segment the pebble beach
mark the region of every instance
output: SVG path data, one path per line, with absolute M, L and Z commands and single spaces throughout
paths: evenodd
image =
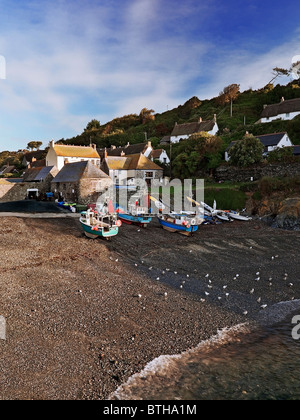
M 0 238 L 0 315 L 6 318 L 6 340 L 0 340 L 0 379 L 1 399 L 51 400 L 66 399 L 74 400 L 105 399 L 132 375 L 142 370 L 147 363 L 159 356 L 178 354 L 194 347 L 226 328 L 245 322 L 256 323 L 265 313 L 265 319 L 276 303 L 287 301 L 296 301 L 300 298 L 299 267 L 297 256 L 300 240 L 300 233 L 271 228 L 259 221 L 204 226 L 191 238 L 163 231 L 155 221 L 145 230 L 136 226 L 122 226 L 119 235 L 110 241 L 89 239 L 85 237 L 77 218 L 56 218 L 2 217 L 2 234 Z

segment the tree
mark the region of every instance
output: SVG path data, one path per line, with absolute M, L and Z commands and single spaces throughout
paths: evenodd
M 229 153 L 230 158 L 229 163 L 235 166 L 246 167 L 255 164 L 260 163 L 263 159 L 263 155 L 264 147 L 260 140 L 256 138 L 252 135 L 246 134 L 243 139 L 238 141 L 230 148 Z
M 27 149 L 30 149 L 32 152 L 34 148 L 35 149 L 39 150 L 42 145 L 42 142 L 38 141 L 32 141 L 27 144 Z
M 99 121 L 95 119 L 94 119 L 89 122 L 84 130 L 85 132 L 99 130 L 101 126 Z
M 291 161 L 293 157 L 293 148 L 291 147 L 284 147 L 280 148 L 278 147 L 273 150 L 274 151 L 269 152 L 268 157 L 268 161 L 271 163 L 278 163 L 276 162 L 283 163 L 287 163 Z
M 143 108 L 140 113 L 139 115 L 141 123 L 144 124 L 150 121 L 156 120 L 154 115 L 152 115 L 155 111 L 151 109 L 149 111 L 147 108 Z
M 240 92 L 240 85 L 238 84 L 232 84 L 230 85 L 225 87 L 222 92 L 220 92 L 218 99 L 218 103 L 222 105 L 229 103 L 231 104 L 231 109 L 230 114 L 232 118 L 233 111 L 232 108 L 233 102 L 238 96 Z
M 288 76 L 290 73 L 290 68 L 289 70 L 277 67 L 274 68 L 272 73 L 274 77 L 273 77 L 269 83 L 270 84 L 277 78 L 280 76 Z
M 193 177 L 195 177 L 198 171 L 212 171 L 220 162 L 222 157 L 220 152 L 222 147 L 222 141 L 219 137 L 210 135 L 204 132 L 192 135 L 189 139 L 180 142 L 176 147 L 175 158 L 172 163 L 173 171 L 175 176 L 182 179 Z

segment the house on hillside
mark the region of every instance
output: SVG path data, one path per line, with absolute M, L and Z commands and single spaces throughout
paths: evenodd
M 0 169 L 0 175 L 4 175 L 12 173 L 16 171 L 16 167 L 13 165 L 3 165 Z
M 100 167 L 100 157 L 96 149 L 96 145 L 90 146 L 80 146 L 64 145 L 56 144 L 51 140 L 50 145 L 48 152 L 46 156 L 46 166 L 56 166 L 60 171 L 65 164 L 79 162 L 89 161 L 96 166 Z
M 260 140 L 264 147 L 264 156 L 267 156 L 269 152 L 270 152 L 278 148 L 286 147 L 290 147 L 294 145 L 293 144 L 290 139 L 287 132 L 280 132 L 282 133 L 277 133 L 255 136 L 255 137 Z M 235 141 L 230 143 L 225 152 L 225 160 L 229 162 L 230 156 L 230 148 L 236 143 Z
M 149 185 L 154 179 L 161 180 L 163 177 L 163 169 L 145 156 L 141 153 L 133 155 L 125 156 L 106 156 L 102 162 L 101 169 L 107 174 L 108 174 L 115 184 L 119 184 L 126 183 L 134 185 L 134 181 L 136 178 L 145 180 Z
M 97 149 L 97 151 L 101 159 L 101 162 L 104 158 L 106 152 L 108 157 L 109 156 L 125 156 L 137 154 L 142 154 L 147 157 L 148 157 L 152 154 L 153 148 L 151 142 L 147 142 L 129 145 L 131 144 L 129 143 L 125 146 L 115 147 L 117 146 L 111 146 L 111 148 L 107 148 Z
M 170 136 L 169 141 L 168 140 L 168 136 L 166 136 L 161 140 L 161 144 L 176 143 L 182 140 L 188 139 L 191 135 L 196 134 L 202 132 L 206 132 L 211 135 L 215 135 L 219 130 L 217 122 L 216 115 L 214 115 L 214 119 L 207 121 L 203 121 L 201 117 L 198 122 L 179 124 L 175 123 L 175 125 Z
M 170 159 L 167 153 L 164 149 L 155 149 L 157 150 L 153 150 L 150 156 L 150 159 L 153 161 L 158 161 L 162 164 L 168 165 L 169 163 L 170 165 Z
M 45 166 L 46 164 L 45 160 L 44 159 L 46 152 L 45 150 L 38 150 L 36 151 L 26 152 L 23 157 L 22 164 L 22 165 L 28 169 L 37 166 Z
M 100 194 L 108 189 L 112 184 L 111 178 L 88 160 L 65 164 L 51 182 L 51 190 L 56 198 L 78 203 L 83 204 L 90 204 L 96 202 Z
M 282 96 L 281 102 L 277 104 L 268 105 L 264 105 L 264 108 L 262 112 L 260 121 L 259 122 L 263 123 L 267 123 L 278 119 L 283 120 L 291 120 L 300 114 L 300 98 L 293 99 L 287 100 Z

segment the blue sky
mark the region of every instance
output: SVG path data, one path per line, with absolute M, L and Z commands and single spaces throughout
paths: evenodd
M 0 0 L 0 99 L 0 150 L 15 150 L 26 147 L 28 141 L 39 140 L 46 146 L 51 139 L 68 138 L 81 133 L 91 119 L 96 118 L 103 124 L 112 119 L 131 113 L 138 113 L 145 107 L 161 112 L 178 106 L 194 95 L 207 100 L 217 95 L 229 83 L 239 83 L 242 90 L 261 88 L 272 78 L 272 70 L 275 66 L 290 68 L 293 56 L 300 54 L 300 14 L 297 2 L 289 0 L 283 2 L 248 0 L 78 0 Z M 1 79 L 5 59 L 6 79 Z M 281 84 L 289 81 L 281 79 Z

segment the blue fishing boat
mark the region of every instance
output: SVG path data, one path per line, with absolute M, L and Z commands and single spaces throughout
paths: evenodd
M 126 211 L 121 207 L 118 204 L 116 211 L 118 214 L 119 219 L 123 222 L 127 224 L 133 224 L 146 228 L 152 220 L 152 218 L 149 213 L 148 208 L 147 206 L 142 206 L 140 205 L 138 199 L 133 205 L 132 203 L 128 205 L 128 210 Z
M 119 219 L 118 221 L 116 214 L 102 214 L 93 210 L 89 209 L 86 211 L 81 212 L 80 218 L 79 220 L 85 234 L 88 238 L 95 239 L 98 237 L 102 237 L 106 239 L 110 239 L 112 237 L 117 235 L 119 231 L 119 227 L 123 224 Z
M 147 227 L 150 222 L 151 222 L 152 218 L 150 217 L 146 217 L 141 215 L 137 215 L 127 214 L 120 212 L 118 212 L 119 219 L 123 222 L 127 224 L 134 224 L 143 227 Z
M 165 215 L 158 215 L 157 218 L 162 228 L 170 232 L 177 232 L 186 236 L 190 236 L 198 230 L 198 225 L 195 219 L 192 219 L 182 214 L 167 214 Z

